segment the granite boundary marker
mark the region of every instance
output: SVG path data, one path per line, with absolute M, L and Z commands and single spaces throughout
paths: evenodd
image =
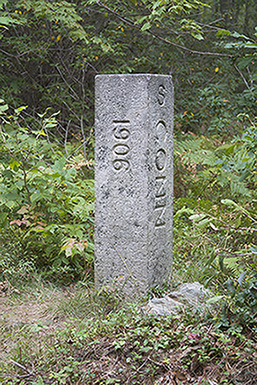
M 95 283 L 98 288 L 104 285 L 113 285 L 123 289 L 125 294 L 131 296 L 145 293 L 153 286 L 162 285 L 171 278 L 172 268 L 172 213 L 173 179 L 173 89 L 171 76 L 147 74 L 126 74 L 124 75 L 97 75 L 95 81 L 95 203 Z

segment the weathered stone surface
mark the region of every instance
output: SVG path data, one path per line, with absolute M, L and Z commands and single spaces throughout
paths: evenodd
M 202 285 L 197 282 L 192 283 L 185 283 L 180 285 L 177 290 L 171 292 L 163 298 L 154 298 L 148 302 L 146 306 L 142 309 L 144 314 L 169 315 L 174 315 L 178 314 L 182 311 L 187 307 L 193 309 L 194 311 L 198 311 L 203 312 L 210 307 L 205 303 L 212 295 L 212 293 Z
M 170 278 L 172 267 L 172 207 L 173 185 L 173 88 L 170 76 L 161 75 L 137 74 L 135 75 L 97 75 L 96 80 L 95 148 L 95 280 L 98 287 L 105 285 L 117 285 L 124 288 L 124 292 L 129 295 L 145 293 L 152 286 L 162 284 Z

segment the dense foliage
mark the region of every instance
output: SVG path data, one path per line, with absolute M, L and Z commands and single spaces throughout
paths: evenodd
M 206 132 L 229 129 L 231 119 L 241 112 L 255 113 L 256 86 L 254 54 L 256 50 L 255 34 L 255 22 L 257 14 L 257 6 L 255 0 L 210 0 L 202 2 L 198 0 L 185 1 L 129 0 L 121 2 L 113 0 L 102 2 L 97 0 L 58 2 L 45 0 L 39 1 L 34 0 L 26 1 L 1 0 L 2 8 L 0 12 L 1 38 L 0 60 L 1 64 L 0 80 L 2 87 L 2 98 L 13 108 L 28 104 L 27 115 L 35 117 L 50 106 L 53 112 L 60 111 L 58 125 L 55 130 L 64 143 L 66 135 L 69 139 L 84 140 L 88 137 L 93 123 L 93 96 L 94 74 L 101 73 L 146 72 L 172 74 L 176 92 L 176 105 L 177 119 L 184 131 L 190 130 Z
M 1 270 L 10 279 L 15 280 L 21 269 L 25 273 L 33 268 L 42 269 L 45 273 L 54 275 L 62 279 L 68 274 L 68 281 L 82 275 L 88 266 L 92 264 L 92 254 L 93 248 L 92 241 L 93 181 L 85 177 L 84 169 L 91 165 L 81 156 L 66 157 L 58 150 L 58 146 L 50 141 L 48 131 L 57 125 L 55 116 L 46 117 L 46 113 L 40 115 L 41 121 L 38 129 L 30 130 L 22 125 L 20 115 L 24 108 L 16 109 L 13 116 L 2 116 L 2 123 L 0 127 L 0 160 L 1 168 L 0 187 L 1 191 L 0 195 L 1 209 L 0 217 L 1 225 L 1 239 L 0 249 L 2 253 L 0 261 Z M 7 104 L 0 107 L 2 112 L 8 110 Z M 5 249 L 8 243 L 7 253 Z M 17 273 L 17 263 L 19 268 Z

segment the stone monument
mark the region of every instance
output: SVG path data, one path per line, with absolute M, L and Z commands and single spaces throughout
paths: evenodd
M 153 286 L 162 285 L 170 279 L 172 270 L 172 208 L 173 186 L 173 90 L 171 76 L 147 74 L 124 74 L 120 75 L 97 75 L 95 89 L 96 94 L 95 111 L 95 281 L 98 288 L 108 284 L 123 289 L 125 294 L 131 296 L 144 294 Z

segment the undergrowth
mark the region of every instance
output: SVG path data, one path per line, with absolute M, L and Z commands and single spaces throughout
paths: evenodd
M 219 324 L 228 327 L 232 323 L 238 323 L 247 328 L 256 327 L 257 301 L 257 240 L 256 193 L 254 187 L 257 183 L 256 174 L 256 133 L 257 128 L 255 122 L 250 121 L 250 126 L 239 135 L 230 138 L 197 136 L 191 133 L 184 135 L 179 134 L 175 144 L 175 189 L 174 210 L 174 272 L 187 281 L 199 281 L 213 290 L 216 295 L 215 299 L 223 309 Z M 188 188 L 183 191 L 185 184 Z
M 24 287 L 23 291 L 8 293 L 1 298 L 0 341 L 2 348 L 0 354 L 0 381 L 4 384 L 44 385 L 49 384 L 163 384 L 171 383 L 184 384 L 234 384 L 245 383 L 254 384 L 253 378 L 257 375 L 256 338 L 251 332 L 243 332 L 242 327 L 234 325 L 225 330 L 215 326 L 210 316 L 187 310 L 182 316 L 158 317 L 142 313 L 143 303 L 124 303 L 117 293 L 108 291 L 99 293 L 81 283 L 66 290 L 57 289 L 53 286 L 46 286 L 39 280 L 31 286 Z
M 43 114 L 35 130 L 22 126 L 23 107 L 6 116 L 7 105 L 1 102 L 0 148 L 1 152 L 0 197 L 0 287 L 1 363 L 0 380 L 4 384 L 35 385 L 58 384 L 189 384 L 254 384 L 257 369 L 256 354 L 257 308 L 257 257 L 256 135 L 257 129 L 254 121 L 248 121 L 248 126 L 240 133 L 238 123 L 236 135 L 197 136 L 191 133 L 176 133 L 174 155 L 174 241 L 173 286 L 183 282 L 199 281 L 214 293 L 210 301 L 217 309 L 214 314 L 202 315 L 189 310 L 179 317 L 158 317 L 146 315 L 142 309 L 144 303 L 125 304 L 119 293 L 108 288 L 96 292 L 92 285 L 93 277 L 93 185 L 89 162 L 79 155 L 70 160 L 61 153 L 57 143 L 49 141 L 48 131 L 56 125 L 55 115 Z M 151 296 L 162 296 L 172 289 L 169 285 L 166 289 L 154 288 Z

